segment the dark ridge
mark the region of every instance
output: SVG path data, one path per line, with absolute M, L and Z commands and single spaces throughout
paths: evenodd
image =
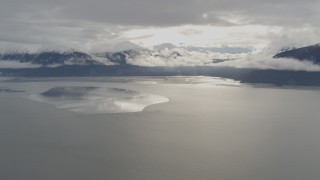
M 46 51 L 48 52 L 33 53 L 25 52 L 19 52 L 5 53 L 1 55 L 0 56 L 0 60 L 5 61 L 15 61 L 23 63 L 29 63 L 46 66 L 55 64 L 60 65 L 69 64 L 67 63 L 75 64 L 88 65 L 99 64 L 98 62 L 94 61 L 92 57 L 89 55 L 85 53 L 76 51 L 70 52 Z
M 309 46 L 295 49 L 287 50 L 279 53 L 274 56 L 274 58 L 293 58 L 293 59 L 310 61 L 319 64 L 320 62 L 320 44 L 316 44 L 316 45 Z

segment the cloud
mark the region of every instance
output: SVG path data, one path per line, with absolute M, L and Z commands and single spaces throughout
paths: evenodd
M 300 27 L 299 29 L 295 29 L 285 28 L 281 27 L 274 31 L 271 31 L 264 36 L 263 38 L 269 39 L 269 43 L 265 46 L 268 47 L 264 50 L 272 54 L 276 53 L 283 48 L 301 47 L 316 44 L 320 42 L 320 29 L 313 27 L 307 26 L 305 27 Z
M 246 54 L 229 54 L 227 53 L 207 52 L 189 51 L 184 48 L 177 48 L 179 47 L 170 49 L 166 48 L 159 51 L 142 51 L 135 55 L 127 58 L 127 63 L 134 65 L 143 66 L 209 66 L 214 65 L 213 63 L 222 59 L 228 59 L 226 58 L 234 59 L 238 59 Z
M 8 49 L 27 48 L 33 51 L 37 50 L 40 48 L 46 48 L 59 47 L 59 49 L 64 48 L 72 48 L 82 50 L 90 50 L 94 46 L 108 46 L 115 42 L 122 41 L 121 35 L 121 31 L 126 28 L 118 27 L 112 27 L 96 24 L 91 23 L 75 22 L 71 25 L 69 24 L 63 23 L 56 21 L 58 22 L 39 22 L 33 23 L 29 22 L 19 23 L 10 23 L 0 25 L 0 48 L 3 52 Z
M 283 44 L 290 42 L 297 44 L 319 41 L 320 15 L 318 9 L 320 1 L 316 0 L 295 1 L 289 0 L 271 0 L 267 1 L 261 0 L 228 0 L 224 1 L 218 0 L 145 0 L 93 0 L 89 1 L 83 0 L 2 0 L 0 8 L 0 49 L 5 49 L 27 47 L 33 49 L 45 46 L 69 47 L 88 50 L 102 49 L 114 43 L 130 40 L 139 41 L 140 44 L 144 44 L 144 40 L 155 34 L 147 33 L 129 38 L 123 35 L 128 31 L 136 29 L 161 28 L 159 31 L 172 27 L 180 27 L 184 25 L 239 28 L 239 34 L 234 33 L 230 39 L 225 39 L 227 43 L 234 41 L 241 42 L 243 46 L 249 42 L 245 39 L 258 35 L 254 32 L 245 34 L 241 32 L 241 27 L 248 26 L 263 26 L 271 32 L 275 29 L 281 29 L 273 36 L 269 34 L 262 36 L 258 33 L 260 39 L 256 40 L 258 44 L 268 38 L 272 40 L 283 39 Z M 191 38 L 189 42 L 209 44 L 202 39 L 195 40 L 212 29 L 201 29 L 191 28 L 178 30 L 185 39 Z M 208 41 L 221 43 L 224 39 L 208 37 Z M 171 35 L 161 39 L 160 44 L 175 38 Z M 310 34 L 298 33 L 303 29 Z M 292 36 L 286 36 L 287 31 L 291 31 Z M 308 36 L 307 40 L 302 40 L 303 36 Z
M 272 58 L 268 51 L 262 52 L 256 52 L 248 54 L 244 53 L 237 54 L 219 53 L 206 51 L 208 52 L 189 51 L 184 48 L 174 48 L 170 49 L 166 48 L 159 51 L 143 51 L 133 56 L 127 57 L 127 63 L 134 65 L 143 66 L 213 66 L 228 67 L 241 68 L 264 69 L 282 70 L 305 71 L 320 71 L 320 65 L 315 64 L 309 61 L 298 61 L 300 60 L 282 58 L 276 59 Z
M 261 53 L 262 54 L 249 55 L 235 60 L 227 61 L 216 64 L 216 66 L 224 66 L 238 68 L 244 68 L 263 69 L 284 70 L 305 71 L 320 71 L 320 65 L 314 64 L 313 62 L 307 61 L 301 61 L 293 59 L 282 58 L 276 59 L 273 58 L 268 55 Z
M 320 65 L 314 63 L 310 61 L 303 61 L 286 58 L 280 58 L 276 59 L 272 58 L 274 54 L 270 53 L 274 51 L 256 51 L 249 53 L 223 53 L 206 50 L 197 51 L 195 50 L 190 51 L 189 47 L 181 47 L 166 45 L 171 48 L 164 47 L 154 50 L 142 49 L 138 46 L 136 51 L 126 51 L 122 52 L 126 57 L 126 63 L 133 65 L 148 67 L 165 66 L 207 66 L 230 67 L 237 68 L 264 69 L 282 70 L 305 71 L 320 71 Z M 36 68 L 41 66 L 28 63 L 22 63 L 15 61 L 0 61 L 0 68 Z M 116 65 L 109 60 L 110 59 L 105 58 L 105 55 L 100 53 L 94 54 L 89 54 L 94 60 L 106 65 Z M 123 47 L 132 47 L 132 44 L 125 42 Z M 58 63 L 47 67 L 59 67 Z
M 35 18 L 75 20 L 95 22 L 110 23 L 120 25 L 165 26 L 172 26 L 186 24 L 211 24 L 215 25 L 232 24 L 236 22 L 260 24 L 277 25 L 288 25 L 319 24 L 318 19 L 319 15 L 318 11 L 319 1 L 315 0 L 296 1 L 288 0 L 271 0 L 267 1 L 261 0 L 229 0 L 225 1 L 215 0 L 201 0 L 197 1 L 191 0 L 124 0 L 120 1 L 112 0 L 94 0 L 90 1 L 84 0 L 58 0 L 54 1 L 48 0 L 27 0 L 23 1 L 17 0 L 3 0 L 0 11 L 1 18 L 12 17 L 9 19 Z

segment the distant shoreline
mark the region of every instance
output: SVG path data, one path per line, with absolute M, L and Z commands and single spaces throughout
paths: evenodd
M 289 85 L 292 86 L 320 86 L 320 72 L 295 71 L 289 70 L 266 70 L 224 67 L 204 66 L 191 66 L 169 67 L 145 67 L 129 65 L 116 65 L 112 66 L 90 65 L 78 66 L 80 65 L 70 65 L 66 66 L 63 66 L 51 68 L 46 67 L 36 68 L 15 69 L 5 68 L 0 68 L 0 76 L 25 77 L 91 77 L 114 76 L 206 76 L 228 78 L 236 80 L 243 83 L 268 84 L 283 86 Z

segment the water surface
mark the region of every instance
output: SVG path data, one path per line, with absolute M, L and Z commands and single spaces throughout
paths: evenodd
M 229 180 L 311 180 L 320 178 L 320 121 L 319 104 L 320 98 L 318 89 L 307 89 L 263 87 L 257 88 L 245 85 L 224 85 L 194 80 L 190 82 L 184 77 L 161 78 L 145 77 L 121 78 L 72 78 L 60 79 L 50 78 L 24 79 L 0 82 L 0 87 L 23 91 L 14 93 L 0 93 L 0 179 L 53 179 L 88 179 L 169 180 L 200 180 L 204 179 Z M 57 107 L 53 104 L 34 101 L 29 99 L 30 95 L 44 93 L 55 98 L 64 98 L 58 93 L 54 93 L 50 90 L 58 87 L 90 87 L 78 90 L 78 96 L 69 98 L 77 100 L 87 96 L 87 91 L 94 92 L 98 89 L 123 89 L 144 94 L 151 94 L 169 98 L 169 102 L 148 106 L 141 112 L 90 114 L 84 114 Z M 57 90 L 65 92 L 63 88 Z

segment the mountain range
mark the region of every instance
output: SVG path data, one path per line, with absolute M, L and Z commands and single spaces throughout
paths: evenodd
M 37 52 L 19 51 L 13 51 L 0 54 L 0 69 L 1 67 L 1 62 L 7 64 L 7 67 L 14 66 L 14 63 L 20 63 L 19 67 L 24 64 L 28 65 L 28 67 L 36 67 L 29 65 L 34 65 L 42 67 L 53 67 L 67 65 L 123 65 L 128 64 L 142 66 L 178 66 L 211 65 L 209 64 L 220 62 L 227 59 L 234 59 L 252 50 L 249 49 L 224 46 L 219 48 L 210 48 L 190 46 L 186 47 L 182 47 L 171 44 L 162 44 L 149 49 L 127 42 L 123 42 L 113 47 L 112 50 L 102 53 L 88 53 L 80 51 L 69 50 L 67 51 L 49 50 Z
M 126 65 L 151 66 L 204 66 L 240 58 L 253 51 L 247 48 L 222 46 L 220 47 L 207 47 L 185 46 L 177 46 L 169 43 L 161 44 L 149 49 L 140 46 L 129 42 L 123 42 L 113 47 L 113 50 L 102 53 L 88 53 L 80 51 L 71 50 L 65 51 L 49 50 L 37 52 L 19 51 L 13 51 L 0 54 L 0 68 L 13 66 L 18 62 L 22 68 L 25 63 L 29 67 L 52 67 L 68 65 Z M 295 59 L 301 61 L 308 61 L 316 64 L 320 64 L 320 44 L 281 51 L 272 57 L 276 59 L 282 58 Z M 1 64 L 8 64 L 5 66 Z
M 224 53 L 201 50 L 197 51 L 182 47 L 175 47 L 169 44 L 165 44 L 151 49 L 143 49 L 145 48 L 130 49 L 122 48 L 122 51 L 98 53 L 87 53 L 79 51 L 45 51 L 34 53 L 17 51 L 0 54 L 0 75 L 9 76 L 35 77 L 50 76 L 56 77 L 73 76 L 213 76 L 233 79 L 248 83 L 262 83 L 282 85 L 320 86 L 320 71 L 292 70 L 261 69 L 253 68 L 241 68 L 222 66 L 213 66 L 216 64 L 233 61 L 233 59 L 240 58 L 247 53 Z M 320 50 L 319 44 L 305 47 L 283 51 L 275 55 L 273 61 L 283 61 L 286 57 L 289 60 L 284 63 L 291 62 L 296 65 L 294 61 L 309 62 L 308 65 L 315 66 L 320 62 L 319 54 Z
M 29 63 L 37 65 L 47 66 L 54 65 L 84 65 L 101 64 L 97 61 L 93 60 L 92 56 L 89 55 L 83 52 L 76 51 L 68 52 L 50 51 L 46 51 L 44 52 L 35 53 L 25 52 L 12 52 L 0 54 L 0 57 L 1 61 L 15 61 L 21 63 Z
M 88 53 L 80 51 L 70 50 L 64 51 L 52 50 L 48 50 L 37 52 L 19 51 L 15 51 L 0 53 L 0 68 L 14 66 L 14 63 L 19 63 L 23 65 L 18 67 L 24 67 L 23 64 L 36 65 L 27 67 L 53 67 L 67 65 L 123 65 L 154 66 L 204 66 L 222 62 L 228 60 L 238 59 L 253 51 L 247 48 L 223 46 L 219 47 L 207 47 L 185 46 L 178 46 L 168 43 L 160 44 L 148 49 L 130 42 L 123 42 L 116 45 L 110 50 L 103 53 Z M 316 64 L 320 64 L 320 44 L 319 44 L 309 46 L 284 50 L 273 56 L 274 59 L 283 58 L 294 59 L 301 61 L 308 61 Z M 9 64 L 8 66 L 2 66 L 3 62 Z

